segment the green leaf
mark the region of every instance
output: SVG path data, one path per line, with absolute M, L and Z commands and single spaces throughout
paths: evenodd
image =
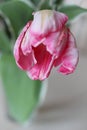
M 54 0 L 55 2 L 55 4 L 59 5 L 63 3 L 64 0 Z
M 10 116 L 17 121 L 22 122 L 24 122 L 29 119 L 29 118 L 32 114 L 33 111 L 36 107 L 39 101 L 39 98 L 41 90 L 42 83 L 40 81 L 36 81 L 30 80 L 26 74 L 18 68 L 16 64 L 15 63 L 13 56 L 9 55 L 3 55 L 1 58 L 0 64 L 0 68 L 2 80 L 3 82 L 4 88 L 6 95 L 8 106 Z
M 38 6 L 40 3 L 41 2 L 44 0 L 29 0 L 36 6 Z
M 4 51 L 4 53 L 8 53 L 11 52 L 11 43 L 6 34 L 7 33 L 3 32 L 5 31 L 0 29 L 0 50 L 3 54 Z
M 62 5 L 63 0 L 50 0 L 50 2 L 49 2 L 51 7 L 53 7 L 51 8 L 56 10 L 58 7 L 58 5 L 59 7 L 61 3 Z
M 35 11 L 42 9 L 40 10 L 45 9 L 50 9 L 51 7 L 49 1 L 50 0 L 29 0 L 35 7 Z
M 29 8 L 29 3 L 27 6 L 26 2 L 24 2 L 19 0 L 13 1 L 15 0 L 12 1 L 4 2 L 0 4 L 0 10 L 4 16 L 6 16 L 9 20 L 14 31 L 15 35 L 15 37 L 17 37 L 19 32 L 27 22 L 31 19 L 32 19 L 32 14 L 33 10 L 30 6 Z
M 87 11 L 87 9 L 85 9 L 75 5 L 70 5 L 72 6 L 64 6 L 57 10 L 64 13 L 67 14 L 68 18 L 69 16 L 69 20 L 71 20 L 78 16 L 79 15 L 83 13 L 86 13 Z
M 42 9 L 40 10 L 45 9 L 52 9 L 50 5 L 49 0 L 44 0 L 43 2 L 39 7 L 39 9 Z
M 37 7 L 36 8 L 42 3 L 43 3 L 44 0 L 30 0 L 28 1 L 32 2 L 33 5 Z

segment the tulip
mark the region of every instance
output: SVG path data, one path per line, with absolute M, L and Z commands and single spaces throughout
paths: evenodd
M 33 21 L 29 21 L 25 26 L 21 32 L 19 36 L 16 41 L 14 48 L 14 55 L 16 62 L 20 69 L 24 70 L 31 79 L 36 80 L 42 80 L 46 79 L 49 75 L 53 67 L 57 67 L 57 71 L 61 73 L 66 75 L 71 73 L 74 72 L 78 62 L 78 50 L 76 46 L 76 42 L 74 37 L 70 30 L 66 25 L 67 20 L 68 22 L 68 17 L 64 14 L 56 11 L 50 10 L 42 10 L 33 13 L 34 17 Z

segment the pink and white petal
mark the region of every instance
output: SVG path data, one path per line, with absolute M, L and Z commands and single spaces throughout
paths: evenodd
M 47 51 L 51 54 L 55 54 L 56 52 L 56 48 L 58 45 L 58 41 L 60 34 L 60 32 L 54 32 L 56 33 L 51 33 L 51 34 L 47 36 L 43 43 L 46 47 Z
M 20 69 L 24 70 L 28 71 L 27 70 L 31 68 L 34 63 L 36 63 L 36 62 L 32 54 L 32 53 L 27 54 L 29 55 L 24 55 L 20 47 L 19 52 L 19 57 L 17 61 L 16 59 L 16 64 L 18 65 Z
M 68 16 L 63 13 L 62 13 L 55 11 L 54 16 L 55 21 L 55 25 L 57 29 L 57 30 L 61 30 L 65 25 L 68 20 Z
M 43 37 L 47 35 L 52 32 L 54 32 L 58 30 L 61 30 L 65 24 L 67 22 L 68 18 L 65 14 L 55 11 L 49 10 L 43 10 L 41 11 L 35 12 L 34 15 L 34 19 L 32 23 L 30 28 L 30 32 L 34 35 L 40 36 Z
M 30 42 L 33 47 L 36 47 L 43 43 L 44 43 L 44 42 L 46 38 L 45 37 L 43 38 L 32 36 L 32 37 Z
M 67 75 L 68 74 L 73 73 L 77 65 L 78 61 L 78 50 L 75 48 L 67 50 L 66 54 L 63 56 L 62 60 L 63 60 L 60 66 L 58 71 L 63 74 Z
M 16 42 L 14 46 L 14 53 L 13 51 L 15 59 L 18 61 L 19 57 L 20 57 L 19 53 L 19 49 L 21 45 L 21 44 L 26 32 L 30 26 L 31 25 L 31 21 L 29 22 L 28 22 L 21 32 L 19 36 L 16 41 Z
M 46 38 L 44 38 L 38 37 L 34 35 L 34 36 L 30 33 L 30 29 L 27 30 L 22 42 L 21 46 L 22 52 L 23 50 L 24 55 L 26 55 L 31 52 L 32 48 L 32 46 L 35 47 L 39 46 L 38 45 L 43 43 Z
M 58 66 L 60 64 L 58 71 L 59 72 L 63 74 L 67 74 L 65 75 L 72 73 L 75 69 L 77 65 L 79 57 L 78 51 L 76 46 L 76 42 L 73 36 L 69 30 L 69 38 L 68 39 L 66 48 L 62 55 L 61 55 L 59 59 L 55 60 L 55 62 L 54 66 Z
M 21 47 L 21 49 L 24 55 L 26 55 L 32 51 L 32 48 L 30 42 L 31 37 L 29 31 L 29 27 L 25 34 L 22 40 Z
M 42 44 L 38 46 L 39 47 L 33 48 L 34 50 L 35 57 L 37 61 L 37 62 L 32 68 L 27 71 L 28 76 L 32 79 L 35 80 L 39 80 L 37 79 L 42 80 L 43 80 L 48 77 L 50 72 L 53 65 L 54 60 L 54 56 L 53 58 L 52 55 L 51 56 L 49 52 L 47 52 L 46 47 Z
M 35 61 L 34 60 L 32 53 L 31 55 L 31 51 L 28 55 L 24 55 L 21 49 L 21 47 L 22 41 L 24 37 L 26 32 L 30 26 L 31 22 L 28 22 L 26 26 L 24 27 L 17 40 L 16 41 L 14 48 L 14 56 L 17 64 L 21 69 L 25 70 L 29 69 L 32 65 L 34 63 L 31 63 Z
M 54 33 L 52 33 L 46 37 L 46 39 L 43 44 L 47 46 L 46 47 L 50 54 L 55 55 L 56 58 L 58 58 L 64 49 L 66 45 L 66 43 L 68 36 L 68 30 L 65 26 L 62 30 Z

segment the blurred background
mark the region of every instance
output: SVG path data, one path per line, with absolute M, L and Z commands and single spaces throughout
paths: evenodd
M 56 70 L 54 69 L 51 73 L 50 77 L 48 79 L 48 85 L 46 95 L 44 101 L 40 107 L 39 106 L 38 112 L 34 116 L 29 126 L 27 124 L 22 125 L 14 121 L 15 120 L 8 119 L 7 113 L 5 96 L 3 88 L 2 81 L 0 81 L 0 129 L 3 130 L 8 130 L 6 129 L 13 130 L 45 130 L 43 129 L 52 130 L 87 130 L 87 14 L 85 13 L 79 16 L 71 22 L 71 29 L 76 38 L 80 56 L 79 63 L 76 70 L 72 75 L 66 76 L 62 76 L 61 74 L 57 74 Z M 87 8 L 87 1 L 85 0 L 65 0 L 65 4 L 73 4 L 78 5 L 82 7 Z

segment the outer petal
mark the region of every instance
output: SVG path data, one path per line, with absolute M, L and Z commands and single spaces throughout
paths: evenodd
M 27 23 L 27 24 L 23 29 L 16 41 L 15 45 L 14 46 L 14 56 L 17 61 L 18 61 L 19 57 L 20 57 L 19 52 L 19 48 L 21 45 L 21 44 L 26 32 L 30 26 L 31 22 Z
M 35 13 L 34 14 L 34 19 L 31 25 L 30 32 L 34 34 L 33 35 L 41 36 L 42 37 L 47 35 L 52 32 L 54 32 L 58 30 L 61 30 L 65 24 L 67 22 L 68 18 L 65 14 L 58 12 L 50 10 L 41 10 L 43 11 L 39 11 Z
M 36 79 L 43 80 L 48 77 L 49 74 L 53 65 L 54 60 L 54 56 L 53 58 L 52 56 L 48 51 L 47 53 L 46 47 L 42 44 L 38 46 L 39 47 L 33 48 L 35 57 L 35 58 L 37 61 L 37 63 L 30 69 L 29 69 L 27 73 L 31 79 L 38 80 Z
M 17 64 L 21 69 L 25 70 L 29 69 L 32 65 L 33 59 L 33 55 L 32 57 L 31 51 L 28 55 L 24 55 L 21 49 L 21 46 L 23 39 L 25 35 L 25 34 L 30 26 L 31 22 L 27 23 L 27 24 L 22 31 L 19 36 L 17 40 L 16 41 L 14 48 L 14 56 Z
M 55 60 L 55 62 L 54 66 L 58 66 L 60 63 L 60 66 L 58 70 L 60 72 L 63 74 L 68 74 L 72 73 L 75 69 L 77 65 L 78 61 L 78 56 L 79 58 L 78 53 L 78 51 L 76 47 L 76 43 L 74 38 L 72 34 L 71 34 L 69 30 L 69 37 L 67 43 L 67 45 L 65 51 L 64 51 L 59 59 Z

